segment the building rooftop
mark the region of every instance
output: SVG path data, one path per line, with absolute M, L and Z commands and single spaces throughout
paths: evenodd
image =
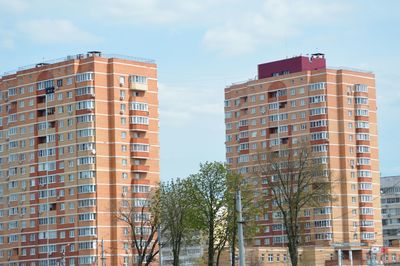
M 310 57 L 306 56 L 299 56 L 281 60 L 260 64 L 258 66 L 258 78 L 261 79 L 299 72 L 310 70 L 315 70 L 322 69 L 326 68 L 326 62 L 324 54 L 320 53 L 316 53 L 311 55 Z
M 381 177 L 381 187 L 388 187 L 399 186 L 400 188 L 400 175 L 396 176 L 389 176 Z
M 154 64 L 156 60 L 138 57 L 122 55 L 118 54 L 103 54 L 102 52 L 98 51 L 89 51 L 85 54 L 82 54 L 70 55 L 60 58 L 43 61 L 35 64 L 32 64 L 20 67 L 17 69 L 8 71 L 3 73 L 0 77 L 11 75 L 17 73 L 17 72 L 49 65 L 71 60 L 76 60 L 85 59 L 91 57 L 114 58 L 116 58 L 128 60 L 135 61 L 143 63 L 147 63 Z

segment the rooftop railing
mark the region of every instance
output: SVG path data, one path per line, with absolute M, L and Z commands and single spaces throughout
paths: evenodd
M 70 55 L 63 57 L 55 59 L 47 60 L 36 64 L 32 64 L 24 66 L 22 66 L 17 69 L 8 71 L 3 73 L 0 77 L 14 74 L 20 71 L 22 71 L 30 69 L 47 65 L 54 64 L 66 61 L 73 60 L 85 59 L 91 57 L 114 58 L 129 60 L 144 63 L 149 63 L 154 64 L 156 60 L 139 57 L 129 56 L 117 54 L 104 54 L 100 52 L 94 51 L 96 52 L 89 52 L 86 54 L 82 54 Z

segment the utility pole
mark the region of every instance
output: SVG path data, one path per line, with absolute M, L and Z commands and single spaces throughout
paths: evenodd
M 238 228 L 239 248 L 239 265 L 241 266 L 245 266 L 245 253 L 244 244 L 243 227 L 243 223 L 244 223 L 242 215 L 241 193 L 240 189 L 238 189 L 237 194 L 237 206 L 236 206 L 238 214 Z

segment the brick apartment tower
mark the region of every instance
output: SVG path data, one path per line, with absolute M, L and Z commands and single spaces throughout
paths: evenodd
M 159 182 L 159 147 L 157 67 L 153 61 L 115 56 L 104 56 L 99 52 L 90 52 L 85 55 L 69 56 L 63 59 L 20 69 L 14 73 L 0 77 L 0 160 L 1 164 L 0 189 L 0 265 L 103 265 L 123 265 L 127 255 L 123 226 L 114 222 L 112 213 L 117 211 L 123 199 L 129 199 L 139 207 L 152 187 Z
M 258 78 L 243 83 L 230 85 L 225 90 L 226 158 L 231 168 L 249 177 L 253 176 L 252 169 L 258 162 L 256 157 L 260 149 L 276 151 L 293 148 L 305 136 L 310 142 L 313 150 L 320 155 L 319 162 L 325 164 L 332 174 L 332 192 L 337 199 L 333 203 L 321 208 L 305 210 L 300 227 L 303 233 L 302 240 L 305 245 L 301 260 L 312 265 L 324 265 L 325 261 L 336 260 L 341 252 L 344 259 L 349 261 L 353 259 L 355 265 L 366 258 L 371 246 L 382 246 L 382 231 L 379 194 L 380 190 L 375 79 L 372 73 L 354 70 L 327 68 L 324 54 L 315 54 L 310 57 L 301 56 L 258 65 Z M 254 245 L 258 247 L 284 247 L 282 221 L 270 211 L 263 217 L 259 217 L 259 232 L 254 239 Z M 276 261 L 279 255 L 281 259 L 288 254 L 268 254 L 268 260 Z M 263 192 L 268 194 L 268 190 L 263 183 Z

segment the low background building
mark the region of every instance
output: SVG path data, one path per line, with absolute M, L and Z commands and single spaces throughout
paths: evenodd
M 390 247 L 394 246 L 399 247 L 400 245 L 400 176 L 388 176 L 381 178 L 381 193 L 382 213 L 383 235 L 384 241 L 384 245 Z

